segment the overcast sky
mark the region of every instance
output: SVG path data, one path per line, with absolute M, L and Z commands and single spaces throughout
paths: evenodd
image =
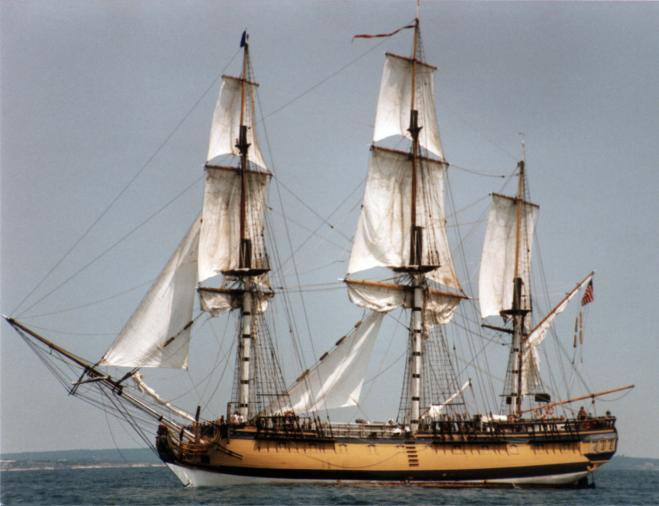
M 353 34 L 387 32 L 408 23 L 415 15 L 413 1 L 205 1 L 67 1 L 1 2 L 1 15 L 2 313 L 15 313 L 58 342 L 93 361 L 102 354 L 131 313 L 200 208 L 207 139 L 220 73 L 239 73 L 238 43 L 243 29 L 248 28 L 262 111 L 261 142 L 280 185 L 302 284 L 334 283 L 343 275 L 358 214 L 384 51 L 409 53 L 409 32 L 386 40 L 351 41 Z M 475 174 L 512 174 L 519 154 L 520 132 L 525 134 L 530 195 L 541 207 L 537 242 L 550 301 L 537 297 L 546 309 L 592 269 L 596 269 L 595 300 L 588 313 L 582 370 L 592 391 L 635 382 L 636 390 L 599 405 L 618 416 L 621 454 L 659 458 L 658 332 L 655 320 L 659 274 L 659 176 L 657 172 L 659 115 L 659 3 L 477 2 L 422 2 L 421 15 L 426 59 L 439 67 L 436 77 L 437 107 L 443 144 L 450 168 L 451 194 L 458 212 L 449 223 L 460 223 L 469 276 L 463 283 L 476 280 L 488 192 L 501 190 L 504 180 Z M 4 452 L 77 448 L 104 448 L 137 444 L 126 431 L 63 390 L 24 343 L 3 322 L 1 342 L 1 408 L 0 449 Z M 308 343 L 307 360 L 329 348 L 361 315 L 337 285 L 333 290 L 309 292 L 297 310 L 299 331 Z M 372 419 L 396 416 L 404 333 L 391 331 L 377 348 L 373 376 L 391 363 L 392 378 L 368 384 L 363 410 Z M 198 369 L 224 354 L 232 338 L 230 328 L 225 341 L 194 340 L 189 373 L 173 371 L 170 378 L 154 378 L 162 386 L 190 390 Z M 277 196 L 272 190 L 273 226 L 283 259 L 290 253 Z M 16 309 L 125 187 L 126 191 L 49 277 Z M 491 373 L 500 379 L 505 371 L 505 352 L 489 347 Z M 570 350 L 574 314 L 567 311 L 557 335 Z M 229 386 L 223 386 L 207 407 L 222 412 Z M 170 205 L 125 240 L 117 241 L 171 201 Z M 300 370 L 285 357 L 284 369 L 290 381 Z M 543 362 L 544 372 L 560 375 L 558 366 Z M 202 383 L 196 395 L 207 398 L 212 388 Z M 317 216 L 328 217 L 334 228 L 324 227 Z M 288 283 L 295 283 L 294 270 L 287 264 Z M 222 335 L 226 324 L 217 322 L 216 332 Z M 584 392 L 572 384 L 571 395 Z M 459 252 L 453 227 L 451 241 Z

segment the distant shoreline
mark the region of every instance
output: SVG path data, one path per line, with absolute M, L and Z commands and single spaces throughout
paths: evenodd
M 9 453 L 0 453 L 0 461 L 65 461 L 69 462 L 76 461 L 88 462 L 121 463 L 159 463 L 160 461 L 154 451 L 149 448 L 131 448 L 127 449 L 111 449 L 89 450 L 82 449 L 72 450 L 23 452 Z

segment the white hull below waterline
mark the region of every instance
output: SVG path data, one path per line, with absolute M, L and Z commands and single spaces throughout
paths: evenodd
M 375 486 L 409 485 L 427 487 L 443 487 L 447 488 L 501 486 L 518 487 L 532 486 L 543 487 L 568 486 L 576 484 L 590 474 L 588 471 L 530 477 L 483 480 L 445 481 L 377 481 L 355 480 L 332 480 L 254 477 L 213 472 L 167 463 L 167 465 L 185 487 L 219 487 L 243 484 L 288 483 L 312 483 L 329 484 L 333 483 L 340 484 L 365 484 Z
M 284 478 L 258 477 L 211 472 L 170 463 L 166 463 L 167 467 L 172 471 L 185 487 L 218 487 L 249 484 L 284 483 L 307 482 L 312 482 L 323 483 L 323 480 L 311 480 Z

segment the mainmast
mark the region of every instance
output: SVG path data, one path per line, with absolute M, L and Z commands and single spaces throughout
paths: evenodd
M 424 338 L 432 325 L 447 324 L 464 295 L 454 271 L 446 233 L 443 203 L 443 184 L 447 165 L 443 156 L 435 110 L 433 83 L 433 72 L 437 69 L 421 59 L 420 23 L 417 16 L 413 23 L 402 28 L 414 28 L 414 34 L 411 57 L 387 53 L 378 101 L 369 168 L 362 211 L 355 236 L 347 274 L 384 266 L 398 274 L 394 283 L 363 280 L 346 279 L 351 300 L 360 306 L 382 312 L 401 306 L 411 310 L 408 344 L 408 355 L 400 413 L 413 433 L 418 430 L 422 412 L 422 402 L 431 402 L 424 398 L 423 371 Z M 389 149 L 374 143 L 392 136 L 406 137 L 410 142 L 408 150 Z M 429 288 L 428 279 L 456 291 L 440 291 Z M 377 36 L 389 36 L 399 31 Z
M 422 271 L 423 236 L 421 227 L 417 226 L 417 166 L 419 162 L 419 134 L 422 127 L 418 123 L 418 111 L 416 107 L 416 78 L 419 35 L 419 20 L 417 16 L 414 25 L 414 35 L 412 57 L 410 119 L 410 124 L 408 130 L 412 138 L 411 153 L 411 167 L 412 171 L 411 184 L 411 214 L 410 247 L 410 265 L 413 282 L 413 305 L 411 314 L 412 362 L 411 373 L 411 402 L 410 427 L 413 432 L 417 432 L 420 416 L 420 407 L 422 359 L 422 344 L 424 324 L 423 309 L 424 305 L 424 288 L 425 280 Z
M 419 19 L 416 17 L 414 25 L 414 34 L 413 49 L 411 63 L 411 92 L 410 115 L 410 122 L 408 130 L 412 138 L 411 155 L 412 173 L 411 196 L 411 212 L 410 265 L 415 266 L 421 265 L 422 237 L 419 229 L 417 229 L 416 205 L 417 193 L 417 166 L 419 162 L 419 133 L 422 127 L 418 125 L 418 111 L 416 108 L 416 78 L 417 58 L 419 31 Z

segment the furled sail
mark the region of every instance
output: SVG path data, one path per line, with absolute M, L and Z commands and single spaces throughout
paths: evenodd
M 419 111 L 419 124 L 422 128 L 419 135 L 419 142 L 421 146 L 440 158 L 444 159 L 439 132 L 435 109 L 433 81 L 433 73 L 436 68 L 420 61 L 416 62 L 415 92 L 414 105 L 412 103 L 412 71 L 413 59 L 387 53 L 386 57 L 379 94 L 373 140 L 377 141 L 393 135 L 403 136 L 412 139 L 408 129 L 410 125 L 410 109 L 413 108 Z
M 243 289 L 229 288 L 231 278 L 225 278 L 222 288 L 213 288 L 199 287 L 200 303 L 202 310 L 215 317 L 220 315 L 221 313 L 242 307 Z M 252 277 L 252 284 L 255 288 L 252 292 L 252 297 L 255 304 L 254 310 L 258 313 L 263 313 L 267 310 L 268 302 L 275 294 L 269 284 L 269 278 L 267 274 L 261 275 Z
M 512 309 L 513 285 L 515 274 L 515 264 L 517 237 L 516 216 L 516 199 L 501 195 L 493 194 L 481 260 L 479 279 L 479 296 L 482 317 L 497 315 L 503 310 Z M 523 281 L 526 295 L 528 294 L 530 273 L 532 241 L 538 206 L 524 201 L 521 207 L 521 217 L 519 233 L 519 276 Z M 522 300 L 522 305 L 528 309 L 528 296 Z
M 538 350 L 545 337 L 547 332 L 553 323 L 557 315 L 564 311 L 570 301 L 574 298 L 581 288 L 585 286 L 592 278 L 595 273 L 591 273 L 578 283 L 575 288 L 568 293 L 543 319 L 530 333 L 526 341 L 526 345 L 524 352 L 522 375 L 522 390 L 524 394 L 535 393 L 540 382 L 539 371 L 540 363 Z
M 197 217 L 184 238 L 136 310 L 101 360 L 101 365 L 129 367 L 159 367 L 186 368 L 194 299 L 196 294 L 198 244 L 201 219 Z
M 241 196 L 241 171 L 229 167 L 207 166 L 199 250 L 199 280 L 204 281 L 225 271 L 234 271 L 240 268 L 241 237 L 240 232 Z M 270 174 L 266 172 L 248 171 L 246 175 L 247 182 L 246 189 L 245 230 L 246 237 L 251 241 L 251 260 L 253 269 L 267 265 L 263 232 L 264 228 L 264 215 L 266 207 L 267 185 Z
M 462 387 L 455 392 L 453 394 L 440 404 L 433 404 L 427 408 L 426 415 L 431 418 L 435 418 L 443 414 L 443 409 L 464 392 L 467 387 L 471 386 L 471 380 L 467 380 L 462 386 Z
M 165 407 L 175 414 L 192 422 L 196 419 L 190 414 L 180 408 L 177 407 L 170 402 L 163 398 L 151 387 L 145 383 L 140 372 L 137 372 L 132 375 L 132 379 L 139 391 L 148 396 L 159 404 Z
M 288 391 L 291 403 L 291 408 L 297 413 L 311 412 L 320 410 L 354 406 L 358 403 L 365 378 L 369 359 L 383 318 L 385 313 L 372 312 L 362 321 L 358 325 L 353 333 L 340 340 L 336 347 L 322 358 L 316 365 L 304 373 Z
M 200 305 L 202 310 L 216 317 L 222 313 L 228 311 L 241 308 L 242 300 L 241 293 L 228 290 L 200 288 L 199 290 L 200 298 Z
M 236 145 L 241 123 L 242 85 L 243 79 L 223 75 L 222 84 L 213 117 L 210 133 L 209 146 L 207 160 L 210 162 L 220 156 L 228 154 L 239 156 L 240 154 Z M 255 123 L 255 117 L 254 98 L 257 84 L 245 81 L 244 108 L 242 117 L 243 125 L 247 125 L 247 141 L 250 145 L 248 156 L 249 160 L 263 168 L 266 167 L 259 147 L 254 129 Z
M 414 292 L 412 287 L 379 282 L 345 279 L 350 300 L 355 304 L 373 311 L 386 312 L 398 307 L 412 308 L 413 304 Z M 431 324 L 446 324 L 451 320 L 461 300 L 466 297 L 460 295 L 428 289 L 424 300 L 425 304 L 424 311 L 424 321 Z
M 373 146 L 372 151 L 362 210 L 354 240 L 347 273 L 352 273 L 380 266 L 394 268 L 407 266 L 410 262 L 412 161 L 408 153 Z M 443 185 L 445 166 L 442 162 L 421 157 L 417 171 L 417 179 L 421 183 L 416 208 L 416 225 L 422 227 L 423 239 L 422 261 L 424 265 L 439 265 L 437 269 L 430 273 L 430 278 L 449 287 L 459 289 L 460 285 L 454 270 L 446 232 L 443 199 Z

